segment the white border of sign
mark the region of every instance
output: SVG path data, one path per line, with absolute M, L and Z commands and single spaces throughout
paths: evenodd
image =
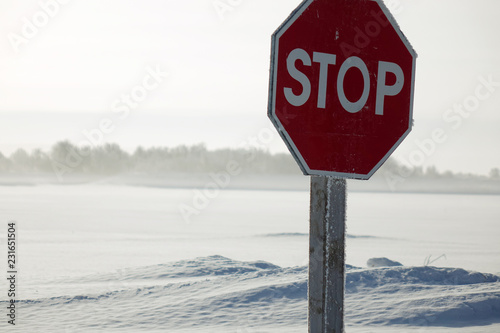
M 409 127 L 401 137 L 388 152 L 371 171 L 367 174 L 344 173 L 310 169 L 306 162 L 279 120 L 276 116 L 275 109 L 277 78 L 277 71 L 279 44 L 279 39 L 295 21 L 308 7 L 315 0 L 306 0 L 301 3 L 279 27 L 272 35 L 271 57 L 269 91 L 268 110 L 268 116 L 278 131 L 293 156 L 304 174 L 309 175 L 331 176 L 339 178 L 368 179 L 374 174 L 389 157 L 407 136 L 411 132 L 413 119 L 413 113 L 414 91 L 416 68 L 416 62 L 417 54 L 399 27 L 393 16 L 385 5 L 382 0 L 369 0 L 377 2 L 384 13 L 413 58 L 412 65 L 410 106 L 409 123 Z

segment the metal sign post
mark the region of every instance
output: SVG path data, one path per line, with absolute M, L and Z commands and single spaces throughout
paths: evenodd
M 310 233 L 308 297 L 309 301 L 308 333 L 344 333 L 344 297 L 345 275 L 345 228 L 346 206 L 346 180 L 327 176 L 311 176 L 310 203 Z

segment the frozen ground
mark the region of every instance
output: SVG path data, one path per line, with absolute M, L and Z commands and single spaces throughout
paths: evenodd
M 187 222 L 178 211 L 181 204 L 192 204 L 196 192 L 192 189 L 171 189 L 100 185 L 32 186 L 0 187 L 0 208 L 6 225 L 0 228 L 0 244 L 4 244 L 7 219 L 15 219 L 18 223 L 20 279 L 19 283 L 19 332 L 306 332 L 306 275 L 308 231 L 308 191 L 224 190 L 209 200 L 209 205 Z M 348 201 L 347 263 L 352 265 L 347 274 L 346 332 L 500 332 L 500 259 L 500 214 L 499 195 L 402 194 L 386 193 L 350 193 Z M 404 266 L 366 268 L 368 258 L 386 257 Z M 6 284 L 0 282 L 0 301 L 5 301 Z M 431 265 L 443 268 L 423 267 L 424 262 L 435 261 Z M 0 271 L 6 271 L 5 262 L 1 260 Z M 0 332 L 4 331 L 5 323 L 0 321 Z

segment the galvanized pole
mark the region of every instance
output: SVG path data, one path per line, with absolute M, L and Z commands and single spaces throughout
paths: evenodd
M 325 176 L 311 176 L 310 203 L 310 238 L 309 277 L 308 292 L 309 306 L 308 321 L 309 333 L 344 333 L 344 298 L 345 276 L 345 227 L 346 205 L 346 180 Z

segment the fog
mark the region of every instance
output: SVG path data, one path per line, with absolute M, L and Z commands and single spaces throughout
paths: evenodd
M 224 173 L 231 176 L 224 187 L 231 188 L 292 189 L 307 190 L 307 177 L 304 177 L 291 155 L 287 153 L 274 153 L 255 147 L 210 150 L 203 144 L 168 147 L 140 147 L 129 153 L 117 144 L 107 144 L 100 146 L 86 146 L 80 147 L 68 141 L 62 141 L 52 146 L 51 150 L 35 149 L 28 152 L 21 148 L 8 155 L 0 154 L 0 184 L 26 184 L 49 183 L 53 184 L 82 183 L 90 183 L 98 180 L 133 185 L 172 187 L 203 187 L 211 175 Z M 351 189 L 359 191 L 364 190 L 394 192 L 402 191 L 452 193 L 500 193 L 500 169 L 492 168 L 487 176 L 470 173 L 441 172 L 434 166 L 426 167 L 406 165 L 391 156 L 369 181 L 350 180 Z
M 232 1 L 226 6 L 215 0 L 161 1 L 62 1 L 58 6 L 52 5 L 52 16 L 47 15 L 37 0 L 23 1 L 6 0 L 0 11 L 0 33 L 5 37 L 0 40 L 0 90 L 2 94 L 0 101 L 0 151 L 9 154 L 19 148 L 30 150 L 37 148 L 49 149 L 57 141 L 68 140 L 77 144 L 86 138 L 84 133 L 99 128 L 102 119 L 111 119 L 113 126 L 99 143 L 117 143 L 129 152 L 138 147 L 191 145 L 202 142 L 212 149 L 236 147 L 249 136 L 254 136 L 270 125 L 266 116 L 269 71 L 270 35 L 298 4 L 300 0 L 252 1 Z M 440 171 L 486 174 L 493 168 L 500 167 L 500 155 L 496 153 L 500 135 L 495 124 L 499 122 L 500 43 L 496 33 L 500 28 L 496 13 L 500 11 L 498 0 L 471 1 L 459 0 L 431 1 L 391 0 L 386 3 L 418 54 L 414 114 L 414 130 L 394 153 L 399 162 L 410 161 L 421 149 L 419 144 L 431 138 L 434 129 L 443 129 L 446 140 L 412 164 L 425 167 L 434 166 Z M 287 152 L 278 135 L 263 148 L 275 152 Z M 146 82 L 146 93 L 131 99 Z M 479 88 L 482 100 L 473 100 Z M 41 21 L 33 28 L 35 17 Z
M 307 332 L 310 190 L 310 177 L 304 176 L 267 116 L 271 35 L 301 0 L 132 0 L 2 0 L 0 7 L 0 212 L 0 270 L 9 277 L 0 281 L 0 331 L 33 332 L 293 332 Z M 500 157 L 498 153 L 500 114 L 500 0 L 384 0 L 387 6 L 417 53 L 412 132 L 369 180 L 347 180 L 347 219 L 346 252 L 346 324 L 348 332 L 500 332 Z

